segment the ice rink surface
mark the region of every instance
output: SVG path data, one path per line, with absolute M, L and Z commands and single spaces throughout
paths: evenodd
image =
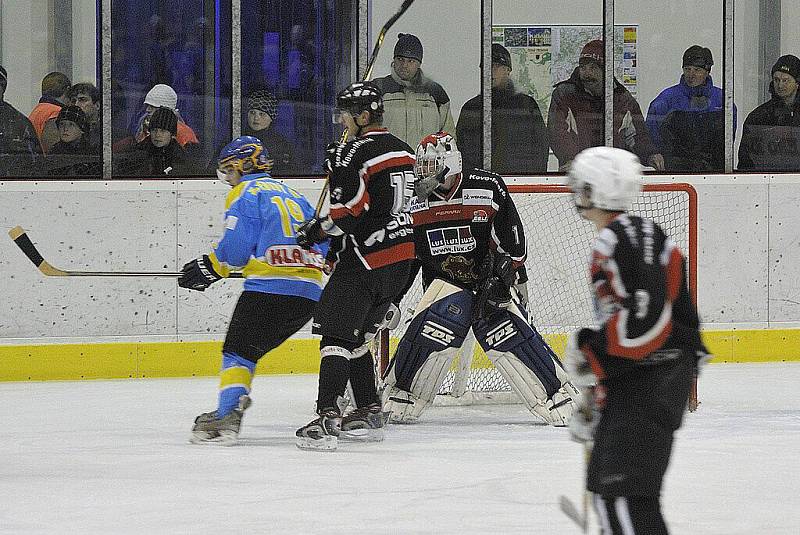
M 434 407 L 421 424 L 389 427 L 384 443 L 342 443 L 336 453 L 301 452 L 294 446 L 294 430 L 311 419 L 316 390 L 316 376 L 274 376 L 256 378 L 253 390 L 254 404 L 244 417 L 241 445 L 230 448 L 188 445 L 189 429 L 196 414 L 215 408 L 216 379 L 134 380 L 0 384 L 3 432 L 0 442 L 0 533 L 85 534 L 138 533 L 316 533 L 567 534 L 580 532 L 558 509 L 558 496 L 564 494 L 580 504 L 583 466 L 580 446 L 570 441 L 566 430 L 537 425 L 522 406 Z M 700 381 L 701 409 L 685 418 L 666 479 L 663 507 L 672 534 L 798 534 L 800 526 L 800 364 L 715 365 L 707 367 Z

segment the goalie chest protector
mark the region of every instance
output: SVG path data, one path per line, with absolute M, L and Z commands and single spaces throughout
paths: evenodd
M 474 169 L 464 173 L 452 190 L 444 196 L 435 190 L 425 201 L 413 197 L 409 207 L 413 220 L 416 255 L 422 262 L 424 279 L 427 284 L 434 278 L 440 278 L 460 287 L 474 289 L 478 280 L 477 273 L 483 260 L 490 248 L 496 248 L 509 254 L 516 261 L 525 261 L 525 239 L 519 216 L 505 184 L 500 176 L 481 169 Z

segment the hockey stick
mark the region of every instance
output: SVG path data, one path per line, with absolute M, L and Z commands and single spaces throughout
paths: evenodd
M 581 528 L 583 533 L 588 533 L 588 516 L 590 492 L 584 489 L 582 505 L 582 509 L 580 512 L 577 506 L 566 496 L 563 495 L 559 496 L 559 505 L 562 512 Z M 588 464 L 591 453 L 591 447 L 589 442 L 583 442 L 584 456 L 584 466 L 588 476 Z
M 16 226 L 8 232 L 9 236 L 34 265 L 38 268 L 43 275 L 48 276 L 71 277 L 165 277 L 176 278 L 181 276 L 182 272 L 156 272 L 134 271 L 116 271 L 112 272 L 98 271 L 85 271 L 65 270 L 54 267 L 44 259 L 21 226 Z M 243 278 L 242 273 L 234 272 L 229 275 L 229 278 Z
M 363 77 L 361 81 L 369 81 L 376 60 L 386 35 L 388 31 L 394 24 L 407 10 L 415 0 L 404 0 L 397 12 L 384 24 L 379 33 L 366 69 Z M 330 176 L 326 174 L 325 182 L 316 205 L 315 213 L 316 217 L 319 217 L 326 197 L 328 192 Z M 342 135 L 339 142 L 344 143 L 347 139 L 347 130 L 345 130 Z

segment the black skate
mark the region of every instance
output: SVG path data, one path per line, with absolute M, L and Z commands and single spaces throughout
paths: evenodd
M 379 403 L 375 403 L 365 407 L 355 409 L 342 419 L 340 437 L 344 439 L 375 442 L 384 440 L 384 429 L 385 425 L 388 420 L 388 413 L 384 413 Z
M 296 446 L 300 449 L 305 450 L 328 451 L 336 451 L 338 444 L 338 437 L 340 433 L 342 418 L 340 414 L 336 411 L 331 409 L 321 412 L 319 417 L 302 427 L 296 430 Z
M 237 408 L 221 418 L 218 418 L 216 411 L 201 414 L 195 420 L 192 430 L 192 435 L 190 442 L 196 444 L 213 444 L 229 446 L 237 443 L 239 432 L 244 411 L 252 404 L 251 399 L 246 395 L 240 396 Z

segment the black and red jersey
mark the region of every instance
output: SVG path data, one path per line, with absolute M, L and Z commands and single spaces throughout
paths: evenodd
M 436 190 L 426 199 L 413 198 L 409 206 L 413 221 L 416 255 L 421 261 L 425 284 L 437 277 L 460 287 L 474 289 L 478 280 L 478 272 L 482 262 L 490 249 L 510 255 L 517 267 L 524 263 L 526 256 L 526 245 L 523 227 L 517 210 L 504 182 L 499 175 L 480 169 L 475 169 L 462 174 L 455 186 L 446 195 Z
M 413 233 L 409 215 L 403 211 L 413 179 L 413 166 L 415 159 L 411 149 L 407 144 L 384 129 L 372 131 L 344 144 L 337 149 L 330 178 L 330 215 L 335 224 L 345 234 L 332 240 L 331 251 L 337 263 L 337 269 L 375 269 L 414 257 Z
M 616 375 L 643 361 L 660 349 L 699 349 L 702 345 L 699 333 L 699 320 L 695 306 L 689 295 L 684 258 L 678 247 L 654 221 L 623 213 L 601 230 L 593 246 L 591 265 L 591 277 L 594 290 L 596 311 L 602 323 L 600 330 L 583 330 L 581 336 L 581 347 L 587 342 L 592 349 L 590 359 L 595 372 L 601 379 Z

